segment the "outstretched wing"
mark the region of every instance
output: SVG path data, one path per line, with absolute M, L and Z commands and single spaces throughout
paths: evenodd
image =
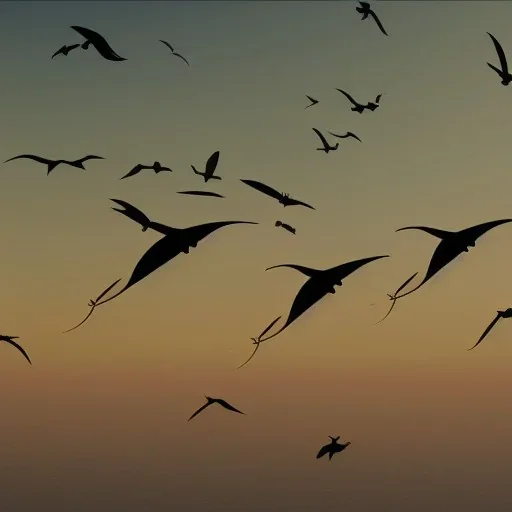
M 262 332 L 258 337 L 258 339 L 262 338 L 277 322 L 281 317 L 282 316 L 279 316 L 270 323 Z
M 31 364 L 32 364 L 30 359 L 27 353 L 19 344 L 15 342 L 11 339 L 2 338 L 1 341 L 4 341 L 12 346 L 13 346 L 20 351 L 27 361 Z
M 388 35 L 379 19 L 373 10 L 370 10 L 369 13 L 372 16 L 376 23 L 379 28 L 384 35 Z
M 189 421 L 199 414 L 201 412 L 206 408 L 214 402 L 207 402 L 206 404 L 201 407 L 196 411 L 192 414 L 192 416 L 187 420 Z
M 168 47 L 171 51 L 172 52 L 174 53 L 174 50 L 172 46 L 167 42 L 163 40 L 158 40 Z
M 6 163 L 13 160 L 20 159 L 30 159 L 40 163 L 45 164 L 53 163 L 54 161 L 52 160 L 37 156 L 37 155 L 26 154 L 22 154 L 11 158 L 5 161 L 4 163 Z
M 290 206 L 297 205 L 301 205 L 311 209 L 316 210 L 315 208 L 308 204 L 304 202 L 288 197 L 287 200 L 287 205 Z
M 337 90 L 343 94 L 354 106 L 357 106 L 358 104 L 351 95 L 344 91 L 340 89 L 335 89 Z
M 356 271 L 360 268 L 376 260 L 389 257 L 389 255 L 379 255 L 379 256 L 364 258 L 348 262 L 331 268 L 324 271 L 326 275 L 326 279 L 333 282 L 342 280 L 350 275 Z
M 214 192 L 206 191 L 179 191 L 178 194 L 190 195 L 205 196 L 224 198 L 222 195 Z
M 188 61 L 185 57 L 178 53 L 177 52 L 173 52 L 173 56 L 174 55 L 179 58 L 181 58 L 190 68 L 190 65 Z
M 467 349 L 468 351 L 473 349 L 480 344 L 487 335 L 492 329 L 502 316 L 501 313 L 498 312 L 496 316 L 488 326 L 474 346 L 469 349 Z
M 243 412 L 237 409 L 224 400 L 222 399 L 218 399 L 217 402 L 223 407 L 229 410 L 240 414 L 244 414 Z
M 84 157 L 75 161 L 77 163 L 83 163 L 86 161 L 94 159 L 105 159 L 104 157 L 93 155 L 88 155 Z
M 277 191 L 271 187 L 255 180 L 241 179 L 242 182 L 272 198 L 273 198 L 279 201 L 282 197 L 282 194 Z
M 109 199 L 126 209 L 122 210 L 117 208 L 112 208 L 113 210 L 118 212 L 126 216 L 132 220 L 136 222 L 145 227 L 149 227 L 151 222 L 149 218 L 140 210 L 129 203 L 125 201 L 116 199 Z
M 484 223 L 464 229 L 460 234 L 469 238 L 476 240 L 482 236 L 490 230 L 498 226 L 503 224 L 512 222 L 512 219 L 502 219 L 500 220 L 492 221 Z
M 311 277 L 322 272 L 322 270 L 315 269 L 299 265 L 293 264 L 279 264 L 281 265 L 277 265 L 266 268 L 265 271 L 272 269 L 283 267 L 291 268 L 300 272 L 305 275 L 309 277 Z
M 311 129 L 317 134 L 325 148 L 329 146 L 329 144 L 323 135 L 318 129 L 314 128 Z
M 393 309 L 396 303 L 397 298 L 396 297 L 400 291 L 406 287 L 414 278 L 418 273 L 417 271 L 415 274 L 414 274 L 410 277 L 396 290 L 394 295 L 391 297 L 392 303 L 390 308 L 384 317 L 375 324 L 376 325 L 380 323 L 386 319 L 389 315 Z
M 204 176 L 207 178 L 211 177 L 214 173 L 218 164 L 220 152 L 216 151 L 209 157 L 206 163 Z
M 330 444 L 323 446 L 319 451 L 316 457 L 318 459 L 324 456 L 329 453 L 330 453 Z
M 496 52 L 498 56 L 502 70 L 503 74 L 508 74 L 508 65 L 506 57 L 503 49 L 501 45 L 493 35 L 487 32 L 494 44 Z
M 142 171 L 144 169 L 151 169 L 151 167 L 145 165 L 139 164 L 138 164 L 127 174 L 120 178 L 120 179 L 124 179 L 135 175 Z
M 93 45 L 101 56 L 108 60 L 115 61 L 122 61 L 126 60 L 126 59 L 118 55 L 109 44 L 103 36 L 96 32 L 90 29 L 84 27 L 76 26 L 70 26 L 77 32 Z

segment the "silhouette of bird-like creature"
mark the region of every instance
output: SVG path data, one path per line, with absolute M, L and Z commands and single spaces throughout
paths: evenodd
M 193 190 L 189 191 L 181 191 L 176 193 L 187 195 L 191 195 L 202 196 L 211 197 L 224 198 L 224 196 L 215 192 L 207 191 L 198 191 Z
M 14 347 L 19 351 L 20 351 L 27 361 L 32 365 L 32 363 L 27 353 L 17 342 L 13 341 L 15 339 L 19 339 L 19 336 L 0 335 L 0 341 L 6 342 L 7 343 Z
M 310 96 L 306 95 L 306 96 L 309 100 L 311 103 L 304 108 L 306 109 L 319 103 L 319 101 L 315 99 Z
M 212 404 L 217 403 L 226 409 L 240 414 L 246 414 L 241 411 L 237 409 L 224 400 L 217 398 L 213 398 L 205 395 L 207 403 L 194 412 L 188 420 L 189 421 L 199 414 L 201 412 Z
M 411 226 L 398 229 L 397 232 L 405 230 L 414 229 L 421 230 L 442 240 L 435 250 L 424 278 L 415 288 L 401 295 L 396 296 L 395 299 L 399 299 L 412 293 L 420 288 L 443 268 L 461 254 L 469 251 L 469 247 L 474 247 L 477 240 L 490 230 L 500 225 L 507 223 L 512 222 L 512 219 L 503 219 L 480 224 L 458 231 L 449 231 L 423 226 Z
M 119 179 L 124 179 L 135 175 L 139 173 L 143 170 L 153 170 L 157 174 L 161 172 L 174 172 L 169 167 L 163 167 L 157 160 L 151 165 L 137 164 L 131 171 Z
M 352 111 L 360 113 L 360 114 L 364 112 L 364 111 L 367 107 L 364 105 L 357 102 L 350 94 L 343 90 L 337 88 L 336 90 L 340 92 L 351 102 L 353 106 L 351 108 Z
M 414 278 L 418 273 L 417 272 L 410 277 L 396 290 L 394 294 L 387 294 L 392 303 L 390 308 L 384 317 L 375 324 L 376 325 L 380 323 L 386 319 L 394 308 L 397 298 L 397 296 L 401 290 L 405 288 Z
M 351 137 L 359 141 L 359 142 L 363 142 L 362 141 L 357 135 L 352 132 L 347 132 L 344 134 L 336 134 L 332 132 L 329 131 L 328 133 L 333 136 L 338 138 L 342 138 L 342 139 Z
M 371 8 L 370 3 L 360 1 L 360 7 L 356 7 L 356 11 L 362 15 L 361 21 L 362 20 L 368 19 L 368 15 L 372 16 L 377 25 L 381 31 L 384 35 L 388 36 L 388 35 L 379 19 L 375 13 Z
M 342 286 L 342 280 L 363 266 L 373 261 L 383 258 L 389 257 L 389 255 L 381 255 L 352 261 L 324 270 L 320 270 L 299 265 L 289 264 L 278 265 L 265 269 L 268 270 L 280 267 L 288 267 L 298 271 L 309 277 L 305 284 L 300 289 L 293 302 L 287 319 L 284 325 L 274 334 L 264 339 L 260 340 L 260 343 L 271 339 L 283 331 L 296 320 L 305 312 L 329 293 L 335 294 L 335 286 Z
M 314 128 L 312 128 L 313 130 L 319 138 L 323 145 L 323 147 L 321 148 L 317 148 L 318 151 L 324 151 L 327 155 L 330 151 L 334 151 L 338 149 L 339 145 L 337 142 L 335 146 L 331 146 L 327 141 L 324 136 L 318 129 Z
M 204 172 L 197 171 L 197 169 L 191 164 L 192 169 L 195 174 L 203 177 L 205 182 L 205 183 L 212 179 L 217 180 L 221 180 L 222 178 L 218 176 L 214 175 L 214 173 L 217 167 L 220 153 L 216 151 L 209 157 L 206 163 Z
M 266 195 L 276 200 L 285 207 L 289 206 L 300 205 L 315 210 L 315 208 L 308 204 L 297 200 L 290 197 L 289 194 L 281 193 L 269 186 L 255 180 L 241 179 L 240 181 L 251 187 L 256 190 L 261 192 Z
M 321 448 L 316 457 L 318 460 L 327 454 L 329 455 L 329 460 L 331 460 L 334 454 L 338 453 L 342 451 L 352 443 L 350 441 L 344 444 L 338 443 L 340 436 L 335 437 L 329 436 L 332 442 L 326 445 Z
M 254 350 L 248 359 L 241 365 L 236 369 L 238 369 L 244 366 L 253 358 L 257 351 L 259 347 L 261 338 L 277 323 L 281 317 L 282 316 L 279 316 L 270 323 L 262 332 L 257 338 L 253 338 L 253 337 L 250 338 L 255 346 Z
M 275 222 L 275 227 L 281 227 L 292 234 L 296 235 L 296 229 L 294 228 L 290 225 L 282 222 L 278 220 L 278 221 Z
M 505 55 L 504 51 L 501 45 L 493 35 L 487 32 L 494 44 L 500 63 L 501 69 L 487 62 L 487 65 L 492 69 L 501 77 L 501 85 L 508 86 L 512 80 L 512 74 L 510 74 L 508 67 L 507 59 Z
M 61 159 L 57 160 L 52 160 L 38 156 L 29 154 L 22 154 L 9 159 L 5 161 L 5 163 L 13 160 L 20 159 L 29 159 L 47 165 L 47 175 L 60 164 L 66 164 L 73 167 L 85 170 L 84 163 L 89 160 L 96 159 L 105 159 L 102 157 L 93 155 L 89 155 L 77 160 L 73 161 L 65 160 Z
M 472 350 L 479 345 L 492 329 L 495 325 L 501 318 L 505 319 L 508 318 L 512 318 L 512 308 L 509 308 L 505 310 L 498 310 L 496 316 L 488 326 L 474 346 L 466 350 Z
M 62 54 L 62 55 L 66 56 L 73 50 L 81 46 L 80 44 L 74 44 L 72 45 L 65 45 L 63 46 L 52 55 L 51 59 L 52 59 L 58 55 Z
M 78 26 L 71 26 L 71 28 L 77 32 L 87 40 L 81 45 L 82 49 L 87 50 L 91 44 L 104 59 L 112 61 L 124 61 L 126 59 L 117 54 L 102 35 L 90 29 Z
M 181 58 L 190 68 L 190 65 L 187 59 L 183 56 L 175 51 L 173 47 L 167 42 L 163 40 L 160 40 L 160 43 L 161 42 L 165 45 L 171 50 L 172 54 L 173 55 L 179 58 Z

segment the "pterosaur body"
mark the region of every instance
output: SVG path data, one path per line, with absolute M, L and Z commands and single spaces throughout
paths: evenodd
M 290 225 L 282 222 L 278 220 L 278 221 L 275 222 L 275 227 L 281 227 L 292 234 L 296 235 L 296 229 L 294 228 Z
M 478 346 L 501 318 L 505 319 L 506 318 L 512 318 L 512 308 L 509 308 L 505 310 L 498 310 L 495 317 L 485 330 L 478 340 L 475 345 L 467 350 L 471 350 Z
M 276 200 L 285 207 L 288 206 L 301 205 L 311 209 L 315 210 L 315 208 L 306 203 L 297 200 L 290 197 L 289 194 L 281 193 L 269 186 L 255 180 L 241 179 L 242 182 L 256 190 L 261 192 L 266 195 Z
M 19 338 L 19 336 L 0 335 L 0 341 L 6 342 L 7 343 L 14 347 L 19 351 L 20 351 L 27 361 L 31 364 L 32 364 L 30 359 L 26 351 L 16 342 L 13 340 Z
M 253 358 L 259 347 L 261 338 L 277 323 L 281 317 L 282 316 L 279 316 L 270 323 L 262 332 L 257 338 L 253 338 L 253 336 L 251 339 L 255 345 L 254 351 L 252 353 L 248 359 L 241 365 L 236 369 L 238 369 L 244 366 Z
M 190 65 L 187 59 L 183 56 L 175 51 L 173 47 L 167 42 L 163 40 L 159 40 L 170 49 L 173 55 L 181 59 L 190 67 Z
M 337 90 L 343 94 L 352 104 L 351 110 L 359 113 L 363 113 L 366 108 L 366 106 L 357 102 L 350 94 L 345 91 L 340 89 L 335 89 Z
M 153 170 L 157 174 L 161 172 L 174 172 L 170 168 L 162 166 L 159 161 L 155 161 L 152 165 L 137 164 L 131 171 L 119 179 L 124 179 L 135 175 L 139 173 L 143 170 Z
M 371 8 L 370 3 L 360 1 L 360 7 L 356 7 L 356 11 L 362 15 L 361 21 L 367 19 L 370 14 L 383 34 L 387 36 L 388 35 L 379 19 L 375 13 Z
M 126 59 L 117 54 L 102 35 L 92 30 L 84 27 L 76 26 L 72 26 L 70 27 L 87 40 L 81 45 L 84 50 L 87 50 L 91 44 L 104 59 L 112 61 L 124 61 Z
M 64 45 L 52 55 L 51 59 L 52 59 L 58 55 L 62 54 L 62 55 L 66 56 L 73 50 L 81 46 L 80 44 L 75 44 L 71 45 Z
M 310 96 L 306 95 L 306 96 L 309 100 L 311 103 L 304 108 L 306 109 L 319 103 L 319 101 L 315 99 Z
M 104 159 L 103 157 L 92 155 L 88 155 L 80 159 L 73 161 L 65 160 L 61 159 L 57 160 L 52 160 L 35 155 L 27 154 L 22 154 L 9 159 L 5 161 L 5 163 L 13 160 L 20 159 L 29 159 L 47 165 L 47 175 L 60 164 L 66 164 L 73 167 L 85 170 L 84 163 L 85 162 L 92 159 Z
M 264 342 L 276 336 L 284 330 L 301 316 L 305 312 L 329 293 L 335 294 L 335 286 L 342 286 L 342 280 L 363 266 L 373 261 L 390 256 L 384 255 L 356 260 L 346 263 L 324 270 L 320 270 L 298 265 L 288 264 L 278 265 L 265 269 L 268 270 L 280 267 L 288 267 L 298 271 L 309 277 L 309 278 L 299 291 L 293 302 L 287 319 L 284 325 L 274 334 L 259 341 Z
M 210 396 L 205 396 L 207 403 L 201 407 L 196 411 L 192 415 L 188 420 L 189 421 L 199 414 L 201 412 L 212 404 L 217 403 L 226 409 L 240 414 L 245 414 L 231 405 L 223 399 L 208 397 Z
M 414 278 L 418 273 L 417 272 L 410 277 L 396 290 L 394 294 L 387 294 L 389 298 L 392 302 L 390 308 L 384 317 L 376 323 L 376 324 L 380 323 L 386 319 L 394 308 L 397 298 L 397 296 L 401 290 L 405 288 Z
M 359 142 L 363 142 L 362 141 L 357 135 L 352 132 L 347 132 L 344 134 L 336 134 L 332 132 L 329 131 L 328 133 L 333 136 L 338 138 L 342 138 L 342 139 L 351 137 L 359 141 Z
M 458 231 L 449 231 L 423 226 L 411 226 L 398 229 L 397 232 L 405 230 L 414 229 L 421 230 L 442 240 L 435 250 L 430 262 L 424 278 L 415 288 L 401 295 L 396 296 L 395 300 L 404 297 L 416 291 L 447 265 L 463 252 L 468 252 L 469 247 L 474 247 L 477 240 L 490 230 L 500 225 L 507 223 L 512 222 L 512 219 L 501 219 L 480 224 Z
M 316 457 L 317 459 L 321 458 L 327 454 L 329 455 L 329 460 L 331 460 L 334 454 L 341 452 L 351 444 L 351 442 L 343 443 L 338 443 L 340 436 L 335 437 L 329 436 L 332 442 L 326 445 L 321 448 Z
M 501 85 L 508 86 L 512 80 L 512 74 L 510 74 L 508 67 L 507 59 L 505 55 L 504 51 L 501 45 L 493 35 L 487 32 L 494 44 L 496 52 L 498 56 L 500 62 L 501 70 L 487 61 L 487 65 L 492 69 L 501 77 Z
M 192 165 L 193 172 L 197 175 L 202 176 L 204 179 L 205 183 L 212 179 L 217 180 L 221 180 L 221 177 L 214 175 L 214 173 L 217 167 L 220 153 L 216 151 L 209 157 L 206 163 L 204 172 L 199 171 Z
M 224 198 L 224 196 L 215 192 L 207 191 L 198 191 L 193 190 L 189 191 L 181 191 L 176 193 L 187 195 L 205 196 L 210 197 Z
M 166 235 L 148 249 L 136 265 L 126 285 L 118 292 L 112 296 L 96 304 L 98 306 L 106 303 L 117 297 L 165 264 L 172 260 L 182 252 L 188 255 L 190 248 L 196 247 L 199 242 L 217 230 L 228 225 L 241 224 L 258 224 L 254 222 L 242 221 L 226 221 L 222 222 L 215 222 L 198 225 L 185 228 L 176 228 L 157 223 L 152 222 L 149 227 Z
M 313 130 L 319 138 L 323 145 L 323 147 L 321 148 L 317 148 L 318 151 L 324 151 L 327 155 L 330 151 L 334 151 L 338 149 L 339 145 L 337 142 L 335 146 L 331 146 L 327 141 L 324 136 L 318 129 L 314 128 L 312 128 Z

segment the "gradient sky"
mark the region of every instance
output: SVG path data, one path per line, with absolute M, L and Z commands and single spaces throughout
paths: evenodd
M 86 172 L 61 166 L 47 177 L 44 166 L 22 159 L 3 165 L 0 209 L 2 333 L 17 335 L 35 363 L 31 368 L 13 348 L 0 345 L 2 432 L 0 486 L 3 511 L 239 512 L 274 511 L 360 512 L 507 511 L 511 510 L 512 413 L 509 394 L 512 383 L 512 324 L 502 320 L 480 348 L 467 352 L 497 311 L 511 305 L 512 227 L 498 227 L 418 292 L 400 302 L 385 323 L 373 325 L 390 306 L 386 296 L 415 271 L 424 272 L 437 242 L 426 233 L 394 230 L 414 223 L 455 230 L 512 215 L 512 177 L 510 153 L 512 93 L 484 63 L 498 61 L 487 31 L 496 35 L 512 59 L 512 2 L 374 2 L 374 7 L 390 35 L 385 38 L 371 21 L 360 22 L 355 2 L 0 2 L 1 117 L 0 160 L 24 153 L 71 160 L 93 153 L 107 159 L 88 163 Z M 88 323 L 70 334 L 60 334 L 87 314 L 87 301 L 119 277 L 128 278 L 137 260 L 158 237 L 111 210 L 109 197 L 127 200 L 159 222 L 177 227 L 222 220 L 257 220 L 258 226 L 232 226 L 218 232 L 95 313 Z M 251 352 L 251 341 L 277 314 L 285 315 L 305 277 L 286 269 L 264 272 L 267 266 L 289 262 L 320 268 L 378 254 L 391 254 L 349 277 L 339 289 L 261 350 L 248 366 L 235 370 Z M 92 49 L 49 60 L 58 47 L 83 40 L 68 27 L 79 24 L 102 33 L 126 62 L 106 62 Z M 311 204 L 318 209 L 284 208 L 240 183 L 239 178 L 260 180 Z M 340 140 L 340 151 L 322 154 L 312 129 L 356 132 L 364 141 Z M 247 414 L 241 417 L 213 407 L 188 424 L 186 420 L 207 395 L 223 397 Z M 189 165 L 201 166 L 213 151 L 220 150 L 218 172 L 224 179 L 205 186 Z M 384 92 L 380 110 L 359 116 L 335 88 L 343 88 L 365 103 Z M 329 463 L 314 456 L 331 434 L 353 444 Z M 175 169 L 172 174 L 147 172 L 119 182 L 135 164 L 156 161 Z M 179 196 L 174 192 L 191 188 L 221 191 L 227 199 Z M 166 39 L 190 60 L 190 69 L 157 40 Z M 278 219 L 297 227 L 296 237 L 272 226 Z M 305 111 L 307 93 L 321 102 Z

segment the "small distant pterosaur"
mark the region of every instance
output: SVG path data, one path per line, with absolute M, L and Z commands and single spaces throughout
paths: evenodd
M 3 341 L 18 349 L 29 363 L 32 364 L 27 352 L 16 342 L 12 340 L 20 338 L 17 336 L 0 335 L 0 341 Z
M 388 35 L 379 19 L 375 13 L 371 8 L 370 3 L 360 1 L 360 7 L 356 7 L 356 11 L 362 15 L 361 21 L 362 20 L 368 19 L 368 15 L 371 15 L 379 28 L 384 35 Z
M 281 317 L 282 316 L 280 316 L 275 319 L 264 329 L 260 335 L 256 338 L 251 337 L 251 339 L 255 345 L 254 351 L 252 353 L 248 359 L 241 365 L 236 369 L 238 369 L 244 366 L 253 358 L 259 347 L 261 338 L 277 323 Z
M 80 44 L 75 44 L 71 45 L 65 45 L 63 46 L 52 55 L 51 59 L 52 59 L 58 55 L 61 54 L 65 56 L 66 56 L 70 53 L 69 52 L 81 46 Z
M 335 437 L 329 436 L 332 442 L 326 445 L 321 448 L 316 457 L 318 459 L 329 453 L 329 460 L 331 460 L 334 454 L 341 452 L 351 444 L 351 441 L 343 444 L 338 443 L 340 436 Z
M 499 309 L 496 316 L 493 320 L 488 326 L 474 346 L 466 350 L 471 350 L 478 346 L 492 329 L 498 321 L 502 318 L 512 318 L 512 308 L 500 311 Z
M 217 167 L 220 153 L 218 150 L 209 157 L 206 163 L 204 172 L 197 171 L 197 169 L 192 165 L 193 172 L 197 175 L 203 176 L 205 183 L 209 181 L 210 179 L 221 180 L 221 177 L 214 175 L 214 173 Z
M 442 240 L 435 250 L 430 262 L 424 278 L 415 288 L 401 295 L 396 296 L 395 299 L 399 299 L 408 295 L 416 291 L 447 265 L 463 252 L 468 252 L 470 247 L 474 247 L 477 240 L 490 230 L 500 225 L 507 223 L 512 222 L 512 218 L 487 222 L 458 231 L 449 231 L 423 226 L 411 226 L 398 229 L 397 232 L 405 230 L 414 229 L 421 230 Z
M 321 148 L 317 148 L 317 150 L 322 151 L 324 151 L 327 155 L 330 151 L 334 151 L 338 149 L 339 145 L 337 142 L 335 146 L 331 146 L 327 141 L 323 135 L 318 129 L 314 128 L 312 128 L 313 130 L 319 138 L 323 145 L 323 147 Z
M 362 142 L 362 140 L 356 135 L 352 132 L 347 132 L 344 134 L 336 134 L 332 132 L 328 131 L 329 134 L 333 136 L 338 138 L 342 138 L 342 139 L 351 137 L 359 141 L 360 142 Z
M 66 164 L 73 167 L 85 170 L 84 162 L 93 159 L 105 159 L 102 157 L 93 155 L 89 155 L 77 160 L 73 161 L 65 160 L 61 159 L 57 160 L 52 160 L 34 155 L 28 154 L 22 154 L 9 159 L 5 161 L 5 163 L 13 160 L 20 159 L 29 159 L 47 165 L 47 175 L 60 164 Z
M 305 284 L 300 289 L 293 302 L 287 319 L 284 325 L 276 332 L 272 335 L 259 341 L 264 342 L 276 336 L 283 331 L 311 307 L 329 293 L 335 294 L 335 286 L 342 286 L 342 280 L 350 275 L 363 266 L 373 261 L 390 256 L 384 255 L 356 260 L 346 263 L 324 270 L 320 270 L 299 265 L 289 264 L 278 265 L 265 269 L 268 270 L 280 267 L 288 267 L 298 271 L 309 277 Z
M 512 74 L 510 74 L 508 67 L 507 59 L 505 55 L 504 51 L 501 45 L 493 35 L 487 32 L 494 44 L 500 63 L 501 69 L 487 62 L 487 65 L 492 69 L 501 77 L 501 85 L 508 86 L 512 80 Z
M 80 46 L 85 50 L 87 50 L 91 44 L 96 49 L 101 56 L 107 60 L 114 61 L 124 61 L 126 59 L 118 55 L 112 48 L 103 36 L 96 32 L 90 29 L 78 26 L 71 26 L 71 28 L 77 32 L 87 40 Z
M 275 222 L 275 227 L 281 227 L 291 233 L 295 235 L 297 230 L 290 225 L 282 222 L 278 220 L 278 221 Z
M 170 172 L 174 172 L 169 167 L 163 167 L 157 160 L 151 165 L 137 164 L 131 171 L 119 179 L 124 179 L 135 175 L 139 173 L 143 170 L 153 170 L 157 174 L 165 171 Z
M 336 90 L 342 93 L 352 104 L 351 110 L 359 113 L 363 113 L 366 108 L 366 106 L 357 102 L 350 94 L 343 90 L 337 88 Z
M 118 279 L 113 283 L 106 288 L 96 299 L 90 299 L 88 304 L 91 309 L 87 315 L 80 323 L 73 327 L 63 332 L 63 333 L 67 333 L 74 330 L 80 326 L 85 323 L 92 314 L 97 304 L 121 279 Z
M 187 195 L 206 196 L 211 197 L 224 198 L 224 196 L 215 192 L 207 191 L 198 191 L 193 190 L 189 191 L 180 191 L 176 193 Z
M 398 293 L 408 285 L 414 278 L 418 273 L 417 272 L 410 277 L 396 290 L 394 294 L 387 294 L 392 303 L 390 308 L 384 317 L 375 324 L 376 326 L 379 322 L 380 323 L 386 319 L 394 308 L 397 298 Z
M 190 65 L 187 59 L 183 56 L 175 51 L 173 47 L 167 42 L 163 40 L 160 40 L 160 43 L 161 42 L 169 48 L 174 56 L 176 56 L 180 58 L 190 67 Z
M 223 399 L 215 398 L 210 397 L 205 395 L 207 403 L 198 409 L 188 420 L 189 421 L 199 414 L 202 411 L 212 404 L 217 403 L 226 409 L 240 414 L 245 414 L 231 405 Z
M 306 97 L 310 100 L 311 104 L 307 105 L 305 108 L 306 109 L 319 103 L 319 101 L 315 99 L 310 96 L 306 95 Z
M 311 209 L 315 210 L 315 208 L 306 203 L 290 198 L 289 194 L 280 193 L 271 187 L 255 180 L 241 179 L 242 182 L 256 190 L 261 192 L 268 196 L 277 200 L 283 207 L 297 205 L 301 205 Z

